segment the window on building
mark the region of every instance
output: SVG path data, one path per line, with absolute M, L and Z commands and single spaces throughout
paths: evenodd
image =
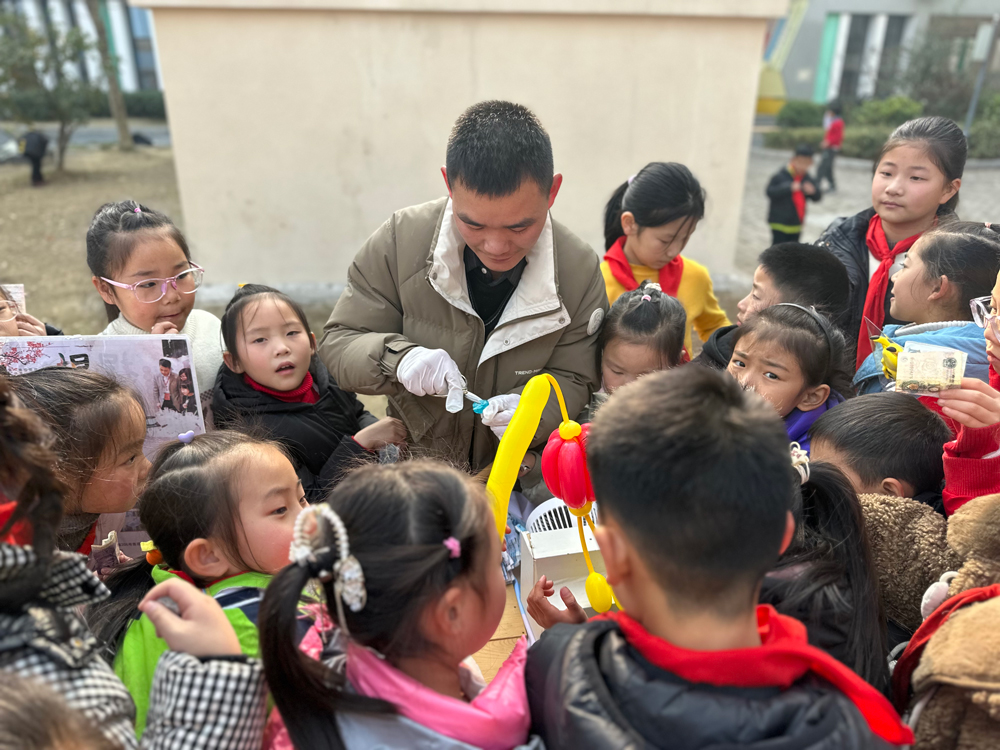
M 134 53 L 139 84 L 139 88 L 143 90 L 154 90 L 159 89 L 159 85 L 153 48 L 152 30 L 149 18 L 149 11 L 145 9 L 129 7 L 129 20 L 131 28 Z
M 903 53 L 903 40 L 910 17 L 902 15 L 894 15 L 889 17 L 886 29 L 879 67 L 879 74 L 876 89 L 876 98 L 882 98 L 898 93 L 899 86 L 900 60 Z
M 864 60 L 868 28 L 873 16 L 865 14 L 852 14 L 851 19 L 840 85 L 839 95 L 840 101 L 852 101 L 857 99 L 857 92 L 859 80 Z

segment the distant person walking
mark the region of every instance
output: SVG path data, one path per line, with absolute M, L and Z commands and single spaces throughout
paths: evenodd
M 817 201 L 821 200 L 821 193 L 817 185 L 808 173 L 813 163 L 814 149 L 809 145 L 800 145 L 796 149 L 789 163 L 772 176 L 766 189 L 766 194 L 769 199 L 768 223 L 772 231 L 772 244 L 799 241 L 806 214 L 806 199 Z
M 31 184 L 36 187 L 43 185 L 45 181 L 41 169 L 42 160 L 47 152 L 49 138 L 39 131 L 32 130 L 24 134 L 19 140 L 19 146 L 22 154 L 30 160 L 32 167 Z
M 829 184 L 829 191 L 833 193 L 836 189 L 836 183 L 834 173 L 834 166 L 835 158 L 841 149 L 844 135 L 844 121 L 842 117 L 842 106 L 837 102 L 833 102 L 828 107 L 824 115 L 824 138 L 821 145 L 822 151 L 822 157 L 817 173 L 816 183 L 822 188 L 822 182 L 825 178 Z

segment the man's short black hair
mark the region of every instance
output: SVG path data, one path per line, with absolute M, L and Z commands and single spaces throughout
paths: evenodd
M 467 109 L 455 123 L 448 142 L 446 158 L 446 167 L 449 184 L 453 187 L 457 182 L 476 193 L 493 198 L 507 196 L 517 191 L 526 178 L 533 180 L 544 194 L 548 194 L 552 184 L 554 172 L 552 149 L 549 137 L 537 117 L 523 105 L 495 100 L 478 103 Z
M 159 365 L 162 367 L 165 367 L 172 370 L 172 362 L 168 359 L 162 357 L 159 361 Z
M 824 414 L 814 424 L 809 432 L 812 444 L 822 442 L 842 455 L 864 484 L 876 485 L 886 478 L 896 478 L 913 486 L 915 494 L 940 491 L 944 479 L 943 444 L 952 439 L 951 432 L 941 417 L 908 394 L 892 392 L 865 395 L 849 400 Z
M 808 306 L 813 306 L 838 323 L 847 313 L 850 295 L 850 281 L 845 266 L 833 253 L 823 248 L 803 243 L 789 242 L 774 245 L 762 252 L 757 261 L 771 279 L 781 295 L 782 301 Z
M 794 155 L 797 157 L 806 157 L 813 158 L 815 154 L 815 148 L 809 144 L 800 144 L 795 148 Z
M 706 368 L 684 367 L 652 374 L 618 390 L 596 415 L 587 442 L 587 457 L 595 494 L 602 511 L 619 523 L 674 604 L 733 615 L 753 605 L 752 593 L 766 572 L 775 566 L 797 483 L 793 477 L 786 429 L 772 407 L 755 394 L 743 390 L 732 376 Z

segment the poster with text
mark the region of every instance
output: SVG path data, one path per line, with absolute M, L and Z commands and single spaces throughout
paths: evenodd
M 0 373 L 14 376 L 51 366 L 87 369 L 102 373 L 130 386 L 143 402 L 147 431 L 143 451 L 151 462 L 160 448 L 190 430 L 199 435 L 205 431 L 199 388 L 190 355 L 190 341 L 186 335 L 146 335 L 142 336 L 61 336 L 30 338 L 0 338 Z M 140 554 L 139 544 L 147 538 L 139 522 L 137 508 L 127 513 L 103 515 L 98 524 L 96 540 L 99 545 L 112 530 L 116 532 L 121 550 L 131 558 Z

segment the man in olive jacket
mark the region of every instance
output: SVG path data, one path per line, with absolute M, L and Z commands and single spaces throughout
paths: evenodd
M 364 244 L 349 270 L 347 286 L 324 329 L 320 355 L 339 385 L 350 391 L 388 396 L 390 414 L 404 421 L 414 451 L 480 470 L 493 460 L 499 440 L 517 405 L 520 391 L 532 376 L 547 371 L 559 381 L 571 418 L 580 412 L 599 383 L 595 340 L 608 305 L 597 256 L 589 246 L 548 215 L 563 178 L 554 172 L 550 139 L 535 116 L 521 105 L 493 100 L 472 106 L 458 120 L 449 139 L 444 175 L 449 197 L 398 211 Z M 549 401 L 533 445 L 545 440 L 561 419 L 554 395 Z M 462 397 L 462 388 L 492 402 L 481 418 Z M 529 453 L 525 470 L 536 461 Z

